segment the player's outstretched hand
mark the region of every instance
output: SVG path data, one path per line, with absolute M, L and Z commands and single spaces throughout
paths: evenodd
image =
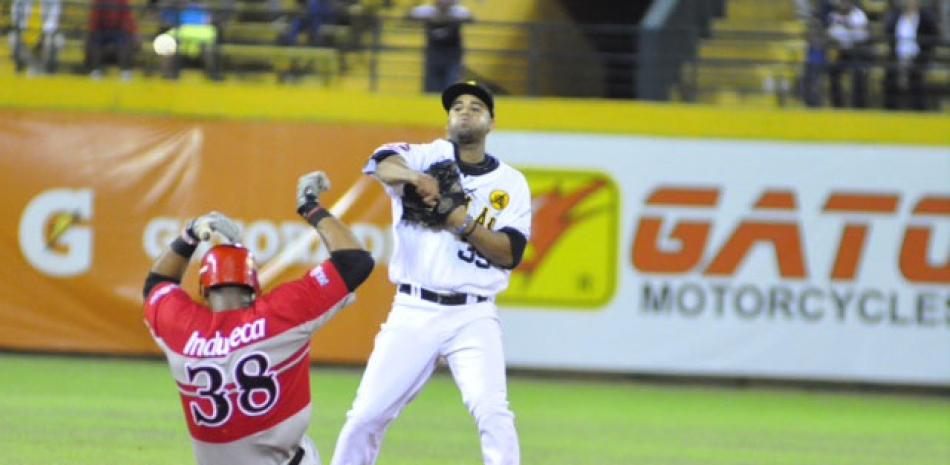
M 298 179 L 296 192 L 297 210 L 299 214 L 303 215 L 315 208 L 319 207 L 320 202 L 319 197 L 321 193 L 331 189 L 331 184 L 329 178 L 323 171 L 315 171 L 304 175 Z
M 235 243 L 240 241 L 240 229 L 236 223 L 228 217 L 220 212 L 212 211 L 210 213 L 197 217 L 188 225 L 183 233 L 183 237 L 188 237 L 196 241 L 207 241 L 211 240 L 213 233 L 219 233 L 228 243 Z

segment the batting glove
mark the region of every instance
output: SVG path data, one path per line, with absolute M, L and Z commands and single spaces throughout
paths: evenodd
M 297 208 L 297 212 L 307 220 L 311 213 L 320 208 L 319 197 L 321 193 L 330 189 L 331 185 L 330 180 L 324 172 L 320 171 L 315 171 L 302 176 L 298 180 L 296 194 Z
M 230 243 L 235 243 L 240 241 L 240 229 L 235 222 L 223 214 L 215 211 L 209 213 L 196 218 L 191 222 L 182 234 L 182 238 L 188 243 L 189 239 L 196 241 L 209 241 L 215 232 L 219 234 L 223 237 Z

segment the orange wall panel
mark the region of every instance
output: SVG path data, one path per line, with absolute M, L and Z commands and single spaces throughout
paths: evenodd
M 422 141 L 440 136 L 437 130 L 387 126 L 199 120 L 123 115 L 10 112 L 0 114 L 0 172 L 3 180 L 0 224 L 0 316 L 0 349 L 135 354 L 159 354 L 142 321 L 142 286 L 155 253 L 172 238 L 185 220 L 212 210 L 222 211 L 244 224 L 245 241 L 262 252 L 258 258 L 262 264 L 292 241 L 292 233 L 310 228 L 295 214 L 295 184 L 299 175 L 316 169 L 327 171 L 334 185 L 323 201 L 330 206 L 360 178 L 362 165 L 378 144 L 399 140 Z M 371 350 L 372 338 L 388 311 L 393 293 L 384 263 L 358 291 L 358 301 L 317 334 L 313 351 L 317 359 L 361 363 Z M 385 258 L 390 220 L 388 199 L 375 183 L 370 183 L 342 220 L 360 227 L 374 242 L 374 253 Z M 321 258 L 316 247 L 273 281 L 278 283 L 300 275 Z M 184 278 L 187 290 L 197 296 L 194 268 Z

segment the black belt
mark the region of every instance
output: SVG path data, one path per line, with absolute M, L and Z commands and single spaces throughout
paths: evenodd
M 487 297 L 461 293 L 443 294 L 423 288 L 418 288 L 419 291 L 418 296 L 424 300 L 443 305 L 464 305 L 469 303 L 469 297 L 472 297 L 474 301 L 478 303 L 488 301 Z M 411 295 L 413 294 L 413 286 L 406 284 L 401 284 L 397 287 L 399 292 Z
M 298 465 L 301 463 L 304 456 L 304 449 L 298 446 L 297 450 L 292 458 L 286 465 Z

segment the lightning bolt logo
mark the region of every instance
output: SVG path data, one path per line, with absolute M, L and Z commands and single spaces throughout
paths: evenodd
M 620 191 L 608 174 L 603 172 L 527 169 L 524 172 L 532 192 L 532 234 L 521 263 L 512 272 L 509 288 L 500 297 L 500 303 L 539 308 L 548 311 L 564 308 L 598 311 L 615 295 L 617 278 Z
M 533 201 L 532 208 L 534 217 L 533 236 L 531 240 L 532 252 L 530 257 L 522 262 L 518 269 L 529 276 L 533 274 L 544 261 L 554 247 L 573 226 L 594 214 L 599 213 L 597 210 L 579 214 L 574 211 L 576 206 L 606 186 L 606 180 L 598 179 L 583 187 L 567 194 L 563 193 L 561 185 L 557 185 L 552 190 L 537 195 Z
M 58 250 L 60 247 L 58 243 L 59 239 L 71 228 L 76 225 L 81 224 L 82 218 L 79 211 L 73 212 L 61 212 L 52 216 L 47 224 L 45 237 L 47 250 Z

